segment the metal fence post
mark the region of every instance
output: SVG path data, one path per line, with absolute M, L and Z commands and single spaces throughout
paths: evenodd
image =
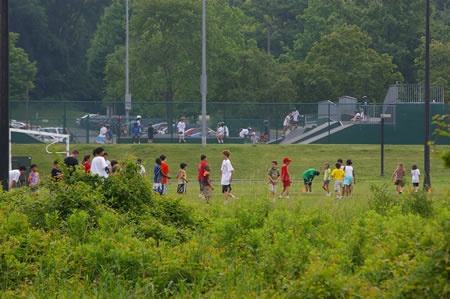
M 63 126 L 64 132 L 66 132 L 67 122 L 67 113 L 66 108 L 66 104 L 64 101 L 63 108 L 64 106 L 63 122 Z
M 171 102 L 169 107 L 170 111 L 170 121 L 168 125 L 169 125 L 169 128 L 168 129 L 171 134 L 171 142 L 173 142 L 173 104 L 175 103 Z
M 90 123 L 89 118 L 90 120 L 90 117 L 88 113 L 86 120 L 86 144 L 89 144 L 89 131 Z
M 328 103 L 328 144 L 330 144 L 330 103 Z

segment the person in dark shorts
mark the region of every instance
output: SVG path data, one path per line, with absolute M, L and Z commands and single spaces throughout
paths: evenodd
M 204 169 L 207 164 L 207 156 L 205 155 L 201 155 L 201 161 L 198 168 L 198 180 L 200 188 L 200 191 L 199 198 L 205 198 L 203 188 L 203 177 L 205 170 L 206 169 Z
M 417 167 L 417 165 L 412 165 L 411 175 L 412 177 L 413 190 L 414 192 L 418 192 L 419 188 L 420 180 L 420 175 L 421 177 L 420 171 Z
M 312 182 L 315 176 L 321 175 L 319 174 L 321 173 L 314 168 L 312 168 L 305 171 L 302 176 L 304 180 L 304 184 L 306 189 L 306 192 L 312 192 Z
M 54 166 L 51 172 L 51 176 L 52 180 L 56 182 L 59 181 L 62 176 L 63 176 L 61 170 L 59 168 L 59 162 L 55 160 L 53 164 Z
M 148 143 L 153 143 L 154 133 L 153 123 L 150 122 L 148 126 L 148 131 L 147 129 L 148 135 Z
M 404 177 L 406 176 L 406 172 L 403 163 L 399 163 L 399 164 L 396 169 L 393 173 L 391 178 L 391 182 L 393 182 L 395 181 L 396 190 L 398 194 L 402 194 L 403 193 L 404 181 Z
M 186 194 L 186 186 L 189 181 L 188 181 L 186 172 L 187 164 L 185 163 L 181 163 L 180 165 L 180 169 L 177 174 L 178 183 L 177 192 L 179 194 Z

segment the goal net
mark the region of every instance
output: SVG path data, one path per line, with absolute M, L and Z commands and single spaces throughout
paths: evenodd
M 12 170 L 12 146 L 11 148 L 12 140 L 12 132 L 14 132 L 28 135 L 42 142 L 47 143 L 47 145 L 45 149 L 48 154 L 66 154 L 68 157 L 70 153 L 70 134 L 63 134 L 47 132 L 32 130 L 19 129 L 15 128 L 10 128 L 9 139 L 9 151 L 10 155 L 9 160 L 9 170 Z M 49 150 L 51 146 L 58 143 L 66 143 L 66 150 L 62 152 L 53 152 Z

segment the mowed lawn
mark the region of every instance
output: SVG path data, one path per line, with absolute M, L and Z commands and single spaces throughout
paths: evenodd
M 356 177 L 354 200 L 349 202 L 365 202 L 370 192 L 370 185 L 390 184 L 390 176 L 399 162 L 403 162 L 407 168 L 406 189 L 411 189 L 411 179 L 409 172 L 412 164 L 417 164 L 423 174 L 423 146 L 413 146 L 409 145 L 399 146 L 389 145 L 385 147 L 385 178 L 380 177 L 380 147 L 375 145 L 225 145 L 208 145 L 205 149 L 198 145 L 146 144 L 140 145 L 104 145 L 110 160 L 132 159 L 141 158 L 144 162 L 149 180 L 153 179 L 153 172 L 154 160 L 162 154 L 167 156 L 173 183 L 176 182 L 176 175 L 180 162 L 188 163 L 188 179 L 197 182 L 197 169 L 201 154 L 206 154 L 212 169 L 212 178 L 215 183 L 216 189 L 214 195 L 215 202 L 220 202 L 221 196 L 220 189 L 220 168 L 222 160 L 221 151 L 227 149 L 231 151 L 231 159 L 235 172 L 234 180 L 250 181 L 255 180 L 265 180 L 267 171 L 270 166 L 272 160 L 277 160 L 281 169 L 283 157 L 288 157 L 293 160 L 290 166 L 293 179 L 301 181 L 303 171 L 310 168 L 317 168 L 322 174 L 323 162 L 329 162 L 333 167 L 338 158 L 345 160 L 352 159 Z M 38 164 L 42 178 L 47 177 L 52 167 L 52 162 L 58 156 L 46 153 L 44 145 L 13 145 L 13 156 L 32 156 L 32 162 Z M 443 167 L 443 163 L 437 158 L 432 157 L 431 162 L 432 190 L 434 194 L 440 194 L 448 189 L 450 181 L 450 170 Z M 300 198 L 306 202 L 310 202 L 312 206 L 328 204 L 317 199 L 327 199 L 321 189 L 322 175 L 314 179 L 313 194 L 304 194 L 302 190 L 303 184 L 299 182 L 293 184 L 291 188 L 291 200 Z M 248 199 L 257 198 L 268 195 L 266 183 L 257 182 L 244 184 L 233 183 L 233 191 L 240 199 Z M 71 145 L 72 149 L 77 148 L 80 152 L 80 162 L 84 154 L 91 154 L 96 145 L 77 145 Z M 198 192 L 198 185 L 192 183 L 188 188 L 187 200 L 197 198 Z M 176 186 L 172 184 L 169 188 L 169 194 L 176 195 Z M 448 146 L 440 149 L 450 149 Z M 334 187 L 332 182 L 330 188 Z

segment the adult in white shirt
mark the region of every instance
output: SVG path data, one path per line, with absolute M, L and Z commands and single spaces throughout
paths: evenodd
M 283 128 L 282 137 L 284 137 L 286 132 L 291 129 L 290 123 L 290 119 L 292 115 L 290 112 L 285 118 L 283 124 Z
M 108 166 L 104 157 L 104 149 L 101 147 L 97 148 L 93 151 L 94 158 L 91 163 L 91 174 L 94 175 L 98 175 L 105 178 L 109 177 L 107 172 Z
M 184 117 L 181 117 L 181 118 L 177 125 L 178 135 L 179 139 L 179 143 L 185 143 L 184 134 L 185 134 L 185 130 L 186 126 Z
M 421 174 L 419 169 L 418 169 L 416 165 L 413 165 L 412 168 L 411 172 L 412 178 L 413 190 L 414 192 L 418 192 L 419 189 L 420 177 Z
M 9 190 L 12 190 L 14 186 L 18 183 L 21 175 L 26 173 L 26 167 L 24 166 L 20 166 L 18 170 L 11 170 L 9 173 Z
M 216 135 L 217 142 L 220 144 L 223 144 L 224 136 L 224 127 L 223 123 L 219 123 L 217 128 Z
M 300 113 L 299 112 L 295 107 L 292 113 L 292 114 L 293 123 L 296 129 L 298 126 Z
M 245 128 L 241 130 L 239 134 L 240 138 L 245 138 L 248 134 L 249 136 L 249 130 L 252 128 L 245 129 Z
M 229 158 L 231 154 L 229 150 L 224 150 L 222 153 L 223 158 L 223 162 L 221 168 L 222 176 L 221 178 L 222 192 L 224 195 L 224 204 L 227 204 L 230 197 L 235 199 L 235 196 L 231 194 L 232 189 L 231 186 L 232 180 L 234 173 L 234 169 Z

